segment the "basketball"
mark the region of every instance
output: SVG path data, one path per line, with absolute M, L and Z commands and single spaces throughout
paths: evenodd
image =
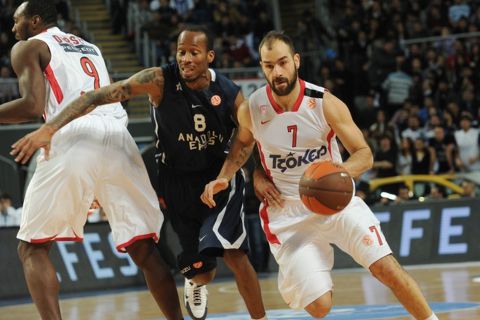
M 299 184 L 299 192 L 302 201 L 308 209 L 315 213 L 325 215 L 332 215 L 344 209 L 352 199 L 354 191 L 354 184 L 352 178 L 344 168 L 339 165 L 334 164 L 330 161 L 314 162 L 306 169 L 301 178 Z

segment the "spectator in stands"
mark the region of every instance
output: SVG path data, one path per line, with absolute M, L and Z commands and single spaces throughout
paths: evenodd
M 6 193 L 0 193 L 0 227 L 14 226 L 18 226 L 20 223 L 20 215 L 18 211 L 12 206 L 12 199 L 10 195 Z
M 455 170 L 454 162 L 455 140 L 452 135 L 446 133 L 444 128 L 439 125 L 434 128 L 434 137 L 430 139 L 428 145 L 429 145 L 430 153 L 432 156 L 432 160 L 435 164 L 435 168 L 434 172 L 438 174 L 447 173 L 453 173 Z
M 430 149 L 425 145 L 425 141 L 421 138 L 416 138 L 414 141 L 414 146 L 412 154 L 412 174 L 433 174 L 433 158 Z
M 460 118 L 460 130 L 455 131 L 454 135 L 456 143 L 458 147 L 459 160 L 458 163 L 461 169 L 468 172 L 480 170 L 480 165 L 479 134 L 479 129 L 472 127 L 472 121 L 473 119 L 471 114 L 467 112 L 463 112 Z
M 394 147 L 393 141 L 391 135 L 386 134 L 381 137 L 379 145 L 379 150 L 375 152 L 373 168 L 376 170 L 376 176 L 379 178 L 385 177 L 396 176 L 397 174 L 396 168 L 397 160 L 397 155 L 396 151 Z
M 176 10 L 180 15 L 183 19 L 187 19 L 187 17 L 191 14 L 191 10 L 194 9 L 194 1 L 192 0 L 170 0 L 170 6 Z
M 433 185 L 431 186 L 430 187 L 430 193 L 424 198 L 428 201 L 429 200 L 435 201 L 436 200 L 443 199 L 446 197 L 445 190 L 443 187 L 437 185 Z
M 407 201 L 412 200 L 412 193 L 407 186 L 408 185 L 402 184 L 398 187 L 398 190 L 394 203 L 401 203 Z
M 434 109 L 435 113 L 431 113 L 424 126 L 425 138 L 428 140 L 435 137 L 435 129 L 437 126 L 441 126 L 444 124 L 443 123 L 440 116 L 437 112 L 438 109 Z M 445 132 L 448 133 L 450 132 Z
M 395 53 L 395 42 L 391 39 L 386 39 L 383 43 L 382 47 L 378 48 L 374 51 L 370 60 L 369 73 L 369 79 L 371 87 L 376 90 L 379 88 L 386 77 L 390 72 L 394 71 L 396 67 Z
M 405 101 L 409 97 L 409 93 L 411 88 L 413 84 L 412 78 L 406 73 L 403 70 L 404 57 L 399 54 L 396 58 L 396 71 L 389 73 L 382 85 L 382 88 L 385 90 L 387 98 L 387 114 L 391 117 L 394 113 Z
M 463 189 L 463 193 L 462 196 L 465 197 L 472 198 L 476 197 L 476 188 L 475 184 L 471 181 L 467 180 L 464 180 L 461 185 Z
M 469 17 L 471 12 L 470 7 L 464 0 L 454 0 L 454 4 L 451 5 L 448 9 L 448 15 L 449 21 L 452 26 L 456 26 L 462 17 L 468 18 Z
M 412 166 L 412 140 L 409 138 L 402 138 L 400 144 L 398 156 L 397 167 L 397 171 L 399 175 L 409 175 L 411 174 Z
M 394 129 L 387 121 L 386 115 L 385 111 L 381 109 L 377 111 L 376 115 L 376 119 L 375 123 L 372 124 L 369 129 L 371 136 L 376 139 L 380 139 L 383 135 L 388 135 L 392 138 L 394 133 Z
M 100 204 L 97 199 L 94 199 L 87 214 L 88 217 L 87 220 L 90 223 L 94 223 L 102 221 L 107 221 L 107 217 L 105 212 Z
M 454 118 L 451 112 L 447 110 L 446 109 L 443 113 L 443 126 L 447 132 L 452 133 L 456 131 L 458 127 L 455 122 L 454 119 Z
M 420 125 L 420 120 L 418 116 L 416 115 L 410 115 L 408 119 L 408 127 L 404 130 L 401 133 L 401 137 L 404 138 L 409 138 L 413 141 L 414 141 L 419 138 L 422 139 L 426 136 L 423 129 Z
M 10 101 L 19 97 L 18 85 L 13 76 L 9 67 L 5 66 L 0 66 L 0 104 L 5 102 Z
M 433 94 L 434 100 L 435 105 L 441 110 L 445 110 L 449 100 L 450 102 L 453 98 L 453 93 L 451 90 L 449 83 L 446 78 L 440 78 L 438 82 L 437 91 Z
M 8 55 L 11 47 L 11 43 L 7 32 L 3 32 L 0 28 L 0 56 Z

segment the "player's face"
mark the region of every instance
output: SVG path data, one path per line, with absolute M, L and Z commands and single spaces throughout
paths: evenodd
M 291 93 L 297 83 L 299 63 L 299 54 L 293 54 L 288 46 L 282 41 L 276 40 L 270 48 L 265 44 L 261 49 L 261 64 L 265 77 L 273 92 L 279 96 L 285 96 Z
M 213 61 L 214 55 L 213 51 L 207 49 L 207 39 L 204 33 L 198 32 L 184 31 L 179 36 L 177 43 L 177 50 L 176 57 L 180 72 L 181 77 L 187 82 L 193 82 L 206 76 L 209 64 Z
M 13 16 L 14 24 L 12 30 L 17 40 L 26 40 L 31 36 L 32 36 L 29 30 L 30 24 L 30 20 L 29 18 L 25 16 L 24 11 L 27 4 L 28 3 L 24 2 L 17 8 Z

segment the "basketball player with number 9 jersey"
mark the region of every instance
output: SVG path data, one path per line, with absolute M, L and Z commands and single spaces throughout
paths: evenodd
M 87 212 L 95 194 L 105 210 L 113 230 L 112 234 L 118 248 L 122 249 L 134 236 L 157 235 L 163 221 L 156 196 L 149 182 L 142 159 L 135 143 L 126 128 L 128 118 L 125 111 L 120 103 L 113 103 L 95 109 L 89 114 L 75 120 L 60 130 L 53 140 L 48 161 L 42 154 L 38 158 L 37 168 L 25 197 L 21 226 L 18 236 L 21 240 L 38 243 L 57 239 L 66 240 L 81 240 Z M 44 71 L 46 81 L 47 101 L 44 118 L 53 117 L 61 111 L 63 107 L 85 92 L 110 83 L 110 78 L 100 51 L 95 45 L 89 43 L 74 35 L 62 32 L 58 27 L 51 27 L 27 41 L 40 40 L 47 44 L 51 54 L 50 62 Z M 130 224 L 121 224 L 123 230 L 117 230 L 115 225 L 123 219 L 110 219 L 112 215 L 121 214 L 127 207 L 129 212 L 149 212 L 148 216 L 142 218 L 128 214 Z M 60 190 L 44 183 L 47 178 L 54 184 L 64 186 Z M 143 230 L 139 234 L 128 228 Z M 89 137 L 85 139 L 79 139 L 79 135 Z M 118 188 L 112 192 L 111 184 Z M 39 205 L 48 200 L 48 205 Z M 130 150 L 126 155 L 122 149 Z M 135 161 L 126 159 L 134 156 Z

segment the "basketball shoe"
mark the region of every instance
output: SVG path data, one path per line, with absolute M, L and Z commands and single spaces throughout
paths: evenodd
M 208 292 L 205 284 L 198 286 L 189 280 L 185 278 L 184 293 L 184 300 L 185 306 L 191 318 L 195 320 L 202 320 L 206 319 L 208 309 L 207 306 L 207 296 Z

